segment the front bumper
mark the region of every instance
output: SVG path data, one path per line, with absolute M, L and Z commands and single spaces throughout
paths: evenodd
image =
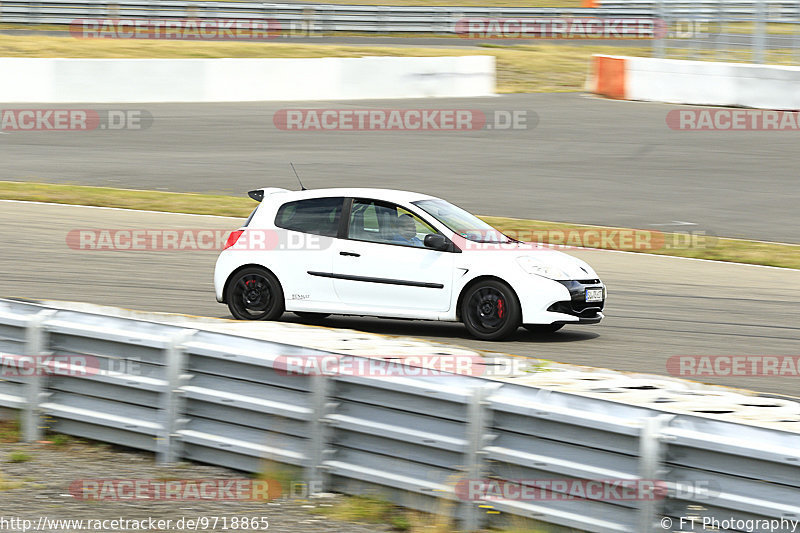
M 604 307 L 606 298 L 606 290 L 604 284 L 598 279 L 593 279 L 589 280 L 580 280 L 558 281 L 561 284 L 569 291 L 570 299 L 553 303 L 547 310 L 549 312 L 559 313 L 569 315 L 578 318 L 578 321 L 556 321 L 552 324 L 595 324 L 600 322 L 604 317 L 602 311 Z M 603 288 L 603 300 L 598 302 L 586 302 L 586 290 L 592 288 Z

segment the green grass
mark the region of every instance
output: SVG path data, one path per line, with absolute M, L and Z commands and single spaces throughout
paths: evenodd
M 60 434 L 56 434 L 49 437 L 49 439 L 53 446 L 59 447 L 63 447 L 70 444 L 75 440 L 71 437 L 66 435 Z
M 12 463 L 20 463 L 27 462 L 32 460 L 32 456 L 24 452 L 17 451 L 9 454 L 9 459 L 8 457 L 7 462 Z
M 260 472 L 256 475 L 256 479 L 269 483 L 267 491 L 270 499 L 276 498 L 280 495 L 287 496 L 295 496 L 292 493 L 294 483 L 300 483 L 303 478 L 303 472 L 300 468 L 284 464 L 269 460 L 263 460 Z M 303 484 L 303 488 L 307 491 L 315 490 Z M 303 489 L 297 487 L 298 491 Z M 277 483 L 278 487 L 273 486 Z
M 24 483 L 18 482 L 5 481 L 5 480 L 0 472 L 0 492 L 8 490 L 12 490 L 21 487 Z
M 69 185 L 21 182 L 0 181 L 0 199 L 32 201 L 183 213 L 189 213 L 236 217 L 247 217 L 256 204 L 247 197 L 135 190 Z M 673 233 L 660 234 L 646 230 L 633 230 L 639 233 L 649 233 L 660 246 L 638 252 L 645 253 L 792 268 L 800 268 L 800 245 L 772 243 L 708 236 L 701 236 L 687 243 L 685 234 Z M 497 229 L 525 240 L 526 236 L 544 237 L 539 242 L 550 242 L 547 230 L 595 230 L 609 232 L 628 229 L 492 216 L 481 217 Z
M 340 521 L 390 525 L 394 531 L 412 532 L 423 531 L 417 522 L 415 514 L 376 497 L 362 496 L 348 496 L 331 506 L 314 508 L 314 512 Z M 431 533 L 437 533 L 445 530 L 424 528 Z M 432 517 L 426 524 L 430 526 L 432 521 L 436 521 L 439 517 Z
M 0 420 L 0 443 L 15 443 L 20 441 L 20 426 L 18 420 Z

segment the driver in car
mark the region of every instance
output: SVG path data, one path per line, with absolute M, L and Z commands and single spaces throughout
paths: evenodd
M 393 242 L 400 244 L 422 247 L 424 243 L 417 237 L 416 228 L 416 224 L 412 216 L 408 214 L 403 214 L 398 216 L 396 223 L 396 231 L 393 237 Z

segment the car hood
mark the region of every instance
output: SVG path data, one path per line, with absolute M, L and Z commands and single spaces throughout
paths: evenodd
M 579 280 L 598 279 L 599 277 L 592 267 L 582 260 L 554 249 L 546 245 L 542 246 L 534 243 L 515 243 L 491 244 L 473 243 L 477 246 L 467 245 L 462 252 L 470 255 L 475 254 L 486 254 L 490 257 L 500 259 L 517 261 L 518 258 L 528 258 L 543 265 L 554 267 L 562 271 L 566 276 L 559 276 L 558 279 L 569 280 Z

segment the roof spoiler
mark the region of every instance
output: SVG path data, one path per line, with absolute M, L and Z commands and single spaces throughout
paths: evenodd
M 262 188 L 249 191 L 248 194 L 249 197 L 258 202 L 262 202 L 265 196 L 271 194 L 275 193 L 290 192 L 286 189 L 278 188 Z

